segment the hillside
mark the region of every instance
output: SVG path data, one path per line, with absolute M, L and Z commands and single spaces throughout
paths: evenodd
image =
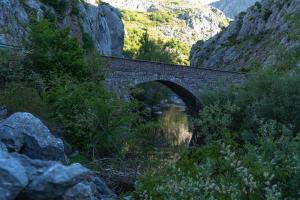
M 194 45 L 191 51 L 191 65 L 193 66 L 247 71 L 252 69 L 261 68 L 272 66 L 279 69 L 289 69 L 295 67 L 300 60 L 300 48 L 299 44 L 300 30 L 299 18 L 300 8 L 300 1 L 296 0 L 266 0 L 259 3 L 257 3 L 245 12 L 240 14 L 235 21 L 231 22 L 229 26 L 225 30 L 206 42 L 200 41 Z
M 54 23 L 61 28 L 69 28 L 72 34 L 80 41 L 81 45 L 87 48 L 95 47 L 99 53 L 106 55 L 122 56 L 124 33 L 124 27 L 120 17 L 119 11 L 107 4 L 101 4 L 100 6 L 92 5 L 90 0 L 84 1 L 77 1 L 57 0 L 53 1 L 41 0 L 12 0 L 8 1 L 0 1 L 0 41 L 1 43 L 19 46 L 23 45 L 24 41 L 28 41 L 29 24 L 38 19 L 45 18 Z
M 134 58 L 136 58 L 141 46 L 140 40 L 146 31 L 149 35 L 151 40 L 158 41 L 159 44 L 166 44 L 161 48 L 177 57 L 174 63 L 188 64 L 189 56 L 189 50 L 194 43 L 199 40 L 207 40 L 218 33 L 228 25 L 228 20 L 223 13 L 206 5 L 186 0 L 178 0 L 174 1 L 166 0 L 157 0 L 147 1 L 133 0 L 129 1 L 125 0 L 106 0 L 106 2 L 122 10 L 122 16 L 125 26 L 125 44 L 124 51 L 127 56 Z
M 259 0 L 220 0 L 218 1 L 217 1 L 210 3 L 210 5 L 222 11 L 228 17 L 232 19 L 234 19 L 240 12 L 245 11 L 256 2 Z

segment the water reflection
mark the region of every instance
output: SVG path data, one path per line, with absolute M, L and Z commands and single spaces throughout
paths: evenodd
M 141 109 L 143 114 L 143 118 L 147 121 L 155 121 L 159 124 L 160 130 L 154 132 L 159 132 L 160 137 L 165 139 L 165 141 L 168 141 L 168 146 L 186 145 L 190 142 L 192 134 L 189 130 L 189 117 L 187 113 L 187 108 L 183 101 L 173 92 L 168 88 L 160 83 L 156 82 L 153 82 L 141 85 L 135 89 L 134 98 L 138 99 L 141 105 Z

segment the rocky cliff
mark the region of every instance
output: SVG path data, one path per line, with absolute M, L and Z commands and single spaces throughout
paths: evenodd
M 169 0 L 153 0 L 149 1 L 143 0 L 103 0 L 106 2 L 122 10 L 122 16 L 125 26 L 125 46 L 124 51 L 134 51 L 138 48 L 140 37 L 146 30 L 152 39 L 159 40 L 166 42 L 173 40 L 176 40 L 180 47 L 176 49 L 170 49 L 171 52 L 177 52 L 179 59 L 188 61 L 190 48 L 197 40 L 207 40 L 218 33 L 228 25 L 229 21 L 227 17 L 220 11 L 216 9 L 197 1 L 185 0 L 177 0 L 173 1 Z
M 241 12 L 246 10 L 256 2 L 261 0 L 218 0 L 220 1 L 216 1 L 210 4 L 212 6 L 219 9 L 220 10 L 225 13 L 226 16 L 232 19 L 233 19 Z
M 24 39 L 26 40 L 28 33 L 28 28 L 27 24 L 34 18 L 35 19 L 46 18 L 50 20 L 56 20 L 60 27 L 65 28 L 70 28 L 72 34 L 78 38 L 81 43 L 83 43 L 87 40 L 92 40 L 96 48 L 101 54 L 106 55 L 122 56 L 123 43 L 124 37 L 124 28 L 119 11 L 107 4 L 102 4 L 98 6 L 90 4 L 90 0 L 84 1 L 57 0 L 53 1 L 39 0 L 2 0 L 0 3 L 0 42 L 2 43 L 14 45 L 21 45 Z
M 158 16 L 161 12 L 162 17 L 168 14 L 170 18 L 165 22 L 161 19 L 161 23 L 156 23 L 155 30 L 162 37 L 176 38 L 188 44 L 192 44 L 198 40 L 206 40 L 219 32 L 228 25 L 228 20 L 223 13 L 198 2 L 195 3 L 191 1 L 187 0 L 168 1 L 156 0 L 149 1 L 137 0 L 104 0 L 107 2 L 121 9 L 130 10 L 149 12 L 157 13 Z
M 249 69 L 273 66 L 280 68 L 288 68 L 298 66 L 300 62 L 300 21 L 299 23 L 300 4 L 300 0 L 264 0 L 260 3 L 257 3 L 245 12 L 240 14 L 225 30 L 206 42 L 199 42 L 192 47 L 191 54 L 191 66 L 215 68 L 220 68 L 238 70 L 249 70 Z

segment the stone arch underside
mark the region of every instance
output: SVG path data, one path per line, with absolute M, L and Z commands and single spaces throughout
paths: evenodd
M 201 105 L 200 100 L 191 92 L 185 88 L 177 84 L 170 81 L 161 80 L 157 82 L 159 82 L 164 85 L 171 89 L 176 95 L 180 97 L 187 107 L 187 113 L 194 117 L 198 115 Z
M 127 76 L 126 77 L 128 78 L 122 79 L 122 78 L 111 80 L 113 79 L 107 78 L 106 81 L 106 88 L 112 91 L 115 91 L 121 98 L 125 99 L 129 99 L 129 95 L 130 89 L 131 89 L 141 84 L 143 84 L 153 82 L 158 82 L 166 86 L 172 90 L 186 105 L 188 114 L 194 117 L 198 115 L 201 105 L 199 98 L 197 97 L 197 93 L 196 91 L 192 91 L 188 89 L 184 86 L 185 84 L 180 79 L 180 83 L 176 82 L 175 83 L 176 79 L 172 78 L 168 79 L 159 79 L 159 78 L 155 76 L 152 78 L 148 76 L 147 80 L 143 79 L 134 79 Z

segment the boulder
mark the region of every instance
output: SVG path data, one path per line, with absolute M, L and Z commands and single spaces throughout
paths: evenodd
M 13 200 L 28 183 L 28 178 L 26 174 L 25 168 L 23 167 L 19 161 L 6 152 L 0 151 L 0 200 Z
M 16 191 L 13 196 L 11 193 L 7 193 L 7 197 L 2 199 L 14 199 L 17 195 L 17 199 L 38 200 L 49 200 L 60 199 L 69 200 L 67 199 L 90 200 L 115 199 L 115 195 L 107 187 L 95 174 L 86 168 L 79 164 L 74 164 L 66 166 L 56 161 L 47 161 L 27 158 L 29 157 L 15 153 L 2 153 L 7 156 L 1 162 L 5 162 L 12 160 L 16 162 L 13 166 L 19 166 L 19 168 L 9 173 L 19 178 L 23 177 L 26 181 L 25 184 L 21 185 L 18 190 L 11 189 L 7 191 Z M 0 178 L 0 183 L 5 183 L 1 178 L 2 176 L 6 179 L 8 175 L 4 172 Z M 6 166 L 13 169 L 11 165 Z M 1 196 L 0 192 L 0 200 L 2 200 Z M 0 184 L 0 191 L 2 189 Z M 14 185 L 18 186 L 16 183 Z
M 69 166 L 65 166 L 61 164 L 56 162 L 52 162 L 33 160 L 28 161 L 32 164 L 27 166 L 26 170 L 31 173 L 29 185 L 25 189 L 19 196 L 26 197 L 27 199 L 38 200 L 65 199 L 76 199 L 80 200 L 91 199 L 104 199 L 101 197 L 106 197 L 108 196 L 112 198 L 114 197 L 113 193 L 108 189 L 106 185 L 89 170 L 79 164 L 73 164 Z M 32 168 L 37 166 L 43 167 L 42 168 L 43 173 L 41 174 L 36 173 L 32 174 Z M 41 168 L 37 167 L 34 171 L 38 172 Z M 44 163 L 44 166 L 39 165 Z M 45 165 L 46 169 L 43 169 Z
M 22 200 L 55 200 L 59 199 L 64 200 L 111 200 L 117 198 L 101 179 L 94 173 L 80 164 L 65 165 L 61 162 L 66 162 L 66 158 L 64 152 L 64 146 L 61 140 L 53 136 L 48 129 L 40 120 L 29 113 L 16 113 L 8 118 L 0 122 L 0 200 L 11 200 L 15 199 Z
M 64 150 L 64 146 L 62 140 L 53 136 L 45 125 L 40 120 L 29 113 L 16 113 L 8 118 L 0 122 L 0 142 L 6 145 L 9 152 L 17 152 L 26 155 L 31 158 L 35 159 L 48 160 L 53 160 L 60 161 L 67 164 L 67 159 Z

